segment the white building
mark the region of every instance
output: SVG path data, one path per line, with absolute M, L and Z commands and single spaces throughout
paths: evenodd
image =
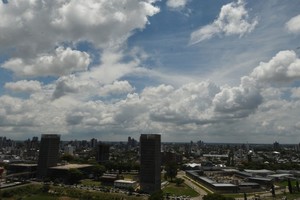
M 74 147 L 70 145 L 64 147 L 64 152 L 65 154 L 74 155 Z
M 136 181 L 126 180 L 115 180 L 114 183 L 114 187 L 119 188 L 129 189 L 131 188 L 136 189 L 137 187 L 137 183 Z

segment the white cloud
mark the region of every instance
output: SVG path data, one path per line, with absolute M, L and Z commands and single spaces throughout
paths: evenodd
M 20 80 L 22 81 L 13 82 L 9 82 L 5 83 L 4 87 L 14 92 L 19 92 L 30 93 L 40 91 L 42 88 L 42 86 L 40 82 L 39 81 L 35 81 L 31 80 L 30 81 L 26 80 Z
M 101 57 L 101 64 L 90 69 L 89 71 L 81 73 L 79 77 L 80 79 L 92 81 L 92 80 L 97 81 L 102 83 L 111 83 L 114 81 L 119 79 L 125 75 L 132 73 L 137 69 L 140 67 L 140 59 L 136 58 L 128 61 L 129 62 L 124 62 L 124 57 L 129 56 L 120 51 L 105 50 L 102 54 Z
M 0 133 L 26 139 L 29 135 L 58 132 L 63 135 L 64 139 L 84 139 L 95 137 L 107 140 L 119 140 L 142 133 L 162 133 L 167 140 L 183 141 L 200 138 L 205 141 L 233 141 L 234 137 L 246 142 L 249 137 L 255 142 L 264 134 L 265 141 L 269 142 L 276 136 L 292 135 L 293 140 L 299 132 L 298 113 L 300 109 L 299 88 L 284 88 L 277 82 L 288 82 L 300 79 L 299 59 L 294 51 L 282 51 L 266 62 L 257 64 L 259 51 L 255 54 L 247 52 L 247 47 L 244 55 L 238 59 L 231 54 L 223 53 L 220 63 L 229 60 L 234 60 L 224 67 L 234 71 L 233 62 L 242 63 L 240 67 L 251 59 L 256 67 L 250 75 L 243 78 L 232 86 L 219 86 L 210 81 L 198 81 L 205 77 L 196 73 L 189 75 L 178 75 L 178 70 L 150 69 L 142 68 L 144 60 L 150 57 L 142 49 L 137 47 L 123 50 L 123 44 L 136 29 L 142 29 L 149 23 L 148 18 L 159 12 L 158 8 L 154 6 L 155 0 L 140 1 L 136 0 L 88 1 L 71 1 L 67 0 L 39 1 L 11 0 L 8 4 L 0 4 L 0 52 L 7 51 L 9 59 L 1 66 L 12 71 L 14 75 L 22 77 L 55 76 L 50 78 L 54 82 L 41 78 L 44 82 L 25 80 L 5 83 L 5 88 L 11 92 L 30 93 L 19 98 L 6 95 L 0 96 Z M 251 19 L 243 1 L 237 1 L 223 6 L 217 19 L 211 24 L 203 27 L 192 34 L 191 44 L 220 35 L 243 35 L 252 31 L 257 23 L 257 19 Z M 156 83 L 142 89 L 137 83 L 137 91 L 134 86 L 135 78 L 130 81 L 130 77 L 148 78 L 143 84 L 147 85 L 147 81 L 155 79 Z M 82 40 L 94 48 L 90 55 L 80 51 Z M 188 1 L 174 1 L 168 0 L 169 7 L 178 8 L 184 7 Z M 99 53 L 100 60 L 94 60 L 96 64 L 91 65 L 91 55 Z M 276 49 L 273 45 L 268 45 L 270 51 Z M 249 68 L 242 73 L 247 75 Z M 224 43 L 216 48 L 223 48 Z M 245 42 L 241 47 L 250 43 Z M 271 40 L 277 37 L 267 38 Z
M 85 71 L 90 63 L 90 58 L 88 54 L 84 52 L 82 52 L 68 48 L 58 47 L 53 54 L 39 54 L 36 58 L 32 59 L 13 58 L 9 60 L 2 65 L 3 68 L 8 69 L 14 72 L 17 76 L 22 77 L 30 77 L 53 76 L 60 76 L 70 74 L 74 72 Z
M 286 27 L 289 32 L 294 33 L 300 33 L 300 15 L 298 15 L 292 18 L 287 22 L 286 23 Z
M 63 96 L 67 95 L 71 95 L 75 96 L 80 99 L 86 99 L 97 96 L 104 96 L 124 94 L 124 93 L 133 91 L 134 89 L 129 83 L 128 81 L 119 81 L 123 76 L 139 72 L 141 59 L 139 55 L 135 55 L 132 51 L 129 55 L 124 53 L 120 51 L 105 50 L 101 56 L 101 64 L 94 66 L 89 70 L 80 73 L 67 76 L 63 76 L 58 79 L 55 84 L 55 89 L 52 96 L 53 99 L 57 99 Z M 127 62 L 123 61 L 126 56 L 134 57 Z M 80 95 L 76 94 L 80 93 Z
M 300 87 L 296 87 L 298 88 L 292 88 L 291 91 L 292 92 L 291 97 L 296 99 L 300 99 Z
M 35 57 L 36 54 L 48 52 L 63 43 L 70 43 L 75 44 L 81 41 L 87 41 L 100 48 L 115 47 L 122 44 L 132 33 L 135 29 L 142 29 L 149 23 L 148 17 L 152 16 L 159 12 L 159 9 L 152 4 L 156 1 L 128 0 L 123 1 L 115 0 L 108 1 L 104 0 L 99 1 L 95 0 L 86 1 L 82 0 L 74 1 L 64 0 L 42 1 L 10 0 L 8 4 L 0 3 L 0 50 L 9 50 L 14 49 L 13 53 L 15 57 L 28 58 Z
M 295 52 L 287 50 L 288 51 L 281 51 L 276 54 L 271 60 L 265 63 L 266 62 L 261 62 L 258 67 L 255 68 L 251 74 L 251 76 L 260 81 L 265 82 L 289 82 L 300 78 L 300 60 Z
M 216 35 L 220 34 L 231 35 L 239 35 L 240 37 L 247 33 L 250 33 L 254 29 L 258 22 L 257 19 L 250 19 L 243 0 L 239 0 L 238 2 L 233 2 L 222 6 L 220 13 L 217 19 L 212 23 L 208 25 L 202 27 L 196 31 L 192 32 L 190 39 L 190 44 L 195 44 L 204 40 L 210 39 Z
M 76 93 L 79 91 L 79 87 L 83 87 L 87 84 L 79 83 L 76 81 L 76 77 L 73 75 L 67 77 L 66 76 L 60 77 L 56 82 L 55 91 L 54 89 L 53 95 L 53 99 L 56 99 L 66 95 L 67 94 Z
M 88 80 L 82 79 L 73 75 L 69 76 L 65 76 L 61 77 L 56 81 L 55 88 L 52 95 L 52 99 L 55 100 L 67 95 L 72 96 L 77 99 L 86 100 L 93 97 L 99 97 L 116 96 L 133 92 L 134 88 L 130 84 L 128 81 L 114 81 L 110 84 L 104 84 L 99 81 L 95 80 Z
M 181 8 L 185 7 L 188 1 L 189 0 L 168 0 L 166 3 L 167 6 L 173 9 Z
M 241 118 L 246 117 L 250 114 L 254 112 L 258 106 L 262 103 L 262 97 L 259 90 L 257 88 L 247 87 L 243 87 L 242 85 L 238 87 L 228 88 L 223 88 L 221 92 L 216 95 L 213 101 L 215 111 L 223 115 L 227 116 L 231 118 Z M 221 116 L 223 117 L 225 121 L 225 117 Z
M 134 91 L 134 88 L 130 85 L 128 81 L 115 81 L 111 84 L 105 85 L 99 89 L 99 95 L 105 96 L 110 95 L 114 95 L 125 94 L 130 93 Z

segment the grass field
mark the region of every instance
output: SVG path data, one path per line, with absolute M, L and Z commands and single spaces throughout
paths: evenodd
M 97 200 L 119 200 L 123 199 L 130 200 L 138 200 L 145 199 L 144 197 L 128 196 L 124 194 L 114 193 L 107 193 L 95 191 L 91 191 L 74 188 L 69 188 L 57 186 L 50 186 L 50 190 L 53 193 L 48 193 L 43 190 L 44 185 L 40 184 L 32 184 L 24 186 L 20 186 L 16 188 L 12 188 L 6 189 L 0 193 L 0 199 L 3 200 L 80 200 L 92 200 L 90 199 Z
M 186 196 L 195 197 L 199 195 L 197 192 L 196 192 L 191 188 L 185 184 L 183 184 L 180 186 L 176 186 L 176 184 L 174 183 L 170 183 L 170 184 L 166 186 L 163 190 L 163 191 L 165 194 L 168 193 L 172 195 L 179 196 L 185 195 Z
M 284 181 L 280 182 L 277 184 L 276 185 L 283 187 L 289 186 L 288 185 L 288 181 Z M 296 186 L 296 180 L 292 180 L 291 183 L 292 186 Z
M 89 179 L 84 179 L 82 180 L 81 181 L 81 185 L 88 186 L 101 186 L 101 182 L 100 181 L 96 181 Z
M 41 195 L 35 195 L 21 198 L 23 199 L 21 200 L 59 200 L 59 198 L 57 197 L 55 197 L 43 194 L 39 194 Z

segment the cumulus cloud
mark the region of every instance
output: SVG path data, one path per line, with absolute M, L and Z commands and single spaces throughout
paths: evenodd
M 286 51 L 281 51 L 276 54 L 270 61 L 266 62 L 262 62 L 255 68 L 251 74 L 251 76 L 260 81 L 265 82 L 289 82 L 300 78 L 300 60 L 297 56 L 297 54 L 293 51 L 288 50 Z
M 63 43 L 69 43 L 76 44 L 82 41 L 87 41 L 99 48 L 113 47 L 120 45 L 131 35 L 133 30 L 138 29 L 143 29 L 148 22 L 148 17 L 152 16 L 159 12 L 159 9 L 153 5 L 155 1 L 132 0 L 121 1 L 117 0 L 107 1 L 103 0 L 99 1 L 93 0 L 88 2 L 83 0 L 75 1 L 62 0 L 44 1 L 11 0 L 6 4 L 0 4 L 0 19 L 1 17 L 0 27 L 1 31 L 0 36 L 0 49 L 6 50 L 14 49 L 13 53 L 17 57 L 25 58 L 32 57 L 41 52 L 48 52 L 49 49 L 54 49 L 54 47 Z
M 178 124 L 187 124 L 192 123 L 203 124 L 210 123 L 213 117 L 213 113 L 211 108 L 212 104 L 212 100 L 214 97 L 220 90 L 216 85 L 210 82 L 202 82 L 198 83 L 193 83 L 187 84 L 173 91 L 165 87 L 158 89 L 145 90 L 142 97 L 151 95 L 152 97 L 158 96 L 160 100 L 151 106 L 150 111 L 150 116 L 152 120 L 156 121 L 173 123 Z M 165 95 L 161 97 L 161 90 L 165 91 Z M 155 90 L 158 94 L 154 96 L 153 94 Z
M 300 33 L 300 15 L 298 15 L 292 18 L 287 22 L 286 23 L 286 27 L 289 32 L 294 33 Z
M 240 37 L 247 33 L 253 31 L 258 22 L 257 19 L 250 19 L 248 12 L 245 7 L 245 4 L 243 0 L 239 0 L 238 2 L 233 2 L 222 6 L 221 10 L 217 19 L 212 23 L 208 25 L 204 26 L 197 30 L 192 33 L 190 39 L 190 44 L 195 44 L 204 40 L 210 39 L 216 35 L 220 34 L 229 35 L 239 35 Z
M 90 63 L 90 58 L 88 54 L 84 52 L 82 52 L 68 48 L 58 47 L 55 51 L 53 55 L 49 54 L 39 54 L 36 58 L 32 59 L 13 58 L 9 60 L 2 65 L 3 68 L 8 69 L 14 72 L 17 76 L 22 77 L 30 77 L 53 76 L 60 76 L 70 74 L 74 72 L 83 71 L 87 70 L 87 68 Z
M 105 96 L 110 95 L 114 95 L 125 94 L 130 93 L 134 91 L 134 89 L 130 84 L 128 81 L 115 81 L 111 84 L 109 84 L 105 85 L 99 89 L 99 95 Z
M 82 100 L 87 99 L 94 97 L 119 96 L 117 95 L 126 94 L 131 92 L 135 90 L 128 81 L 114 81 L 110 84 L 95 80 L 87 80 L 80 77 L 80 76 L 71 75 L 69 76 L 65 76 L 61 77 L 57 80 L 55 84 L 55 88 L 52 95 L 52 100 L 58 99 L 66 95 L 70 95 L 77 98 Z
M 292 88 L 291 91 L 291 97 L 296 99 L 300 99 L 300 87 L 296 87 L 298 88 Z
M 255 111 L 255 110 L 262 102 L 262 97 L 259 90 L 254 87 L 255 88 L 249 87 L 243 87 L 242 85 L 238 87 L 228 88 L 223 88 L 221 92 L 216 95 L 213 101 L 214 106 L 214 110 L 217 112 L 225 115 L 232 118 L 239 118 L 246 117 L 250 114 Z
M 139 48 L 125 49 L 123 45 L 136 29 L 142 29 L 149 23 L 148 18 L 159 12 L 154 0 L 75 1 L 64 0 L 40 1 L 10 0 L 7 4 L 0 4 L 0 51 L 9 51 L 8 60 L 1 66 L 11 71 L 18 77 L 34 77 L 55 76 L 43 82 L 32 80 L 23 80 L 6 83 L 4 87 L 13 92 L 31 93 L 20 97 L 14 97 L 7 95 L 0 96 L 0 131 L 4 134 L 24 134 L 26 139 L 28 135 L 57 132 L 67 139 L 85 139 L 92 136 L 112 140 L 120 140 L 129 136 L 136 136 L 142 133 L 161 133 L 170 140 L 186 140 L 187 135 L 196 138 L 207 136 L 214 139 L 224 140 L 224 133 L 229 139 L 233 135 L 248 137 L 248 130 L 254 137 L 259 137 L 261 133 L 269 133 L 271 139 L 278 132 L 292 135 L 299 132 L 298 114 L 300 107 L 300 95 L 299 88 L 281 88 L 281 84 L 275 85 L 273 83 L 297 81 L 300 75 L 299 59 L 294 51 L 281 51 L 268 61 L 260 63 L 248 76 L 242 77 L 240 84 L 233 86 L 219 86 L 211 81 L 198 81 L 190 82 L 191 78 L 184 79 L 180 76 L 142 68 L 144 60 L 149 56 Z M 250 17 L 243 1 L 238 1 L 223 6 L 219 15 L 213 23 L 203 27 L 191 34 L 191 44 L 220 35 L 237 35 L 241 37 L 255 28 L 258 20 Z M 151 78 L 155 77 L 158 85 L 136 89 L 127 78 L 136 75 L 146 75 Z M 167 6 L 174 9 L 183 8 L 189 0 L 167 0 Z M 91 45 L 94 52 L 87 53 L 81 51 L 81 43 Z M 92 63 L 92 54 L 99 54 L 99 59 Z M 288 31 L 294 32 L 289 27 L 287 22 Z
M 77 93 L 79 91 L 79 87 L 81 86 L 82 87 L 83 85 L 79 85 L 76 81 L 76 77 L 72 75 L 67 77 L 66 76 L 59 78 L 56 82 L 56 86 L 54 91 L 53 94 L 52 98 L 55 99 L 59 98 L 67 94 L 73 93 Z
M 187 4 L 188 0 L 168 0 L 166 3 L 166 5 L 170 8 L 174 9 L 186 7 L 184 6 Z
M 40 82 L 39 81 L 35 81 L 31 80 L 30 81 L 26 80 L 20 80 L 22 81 L 13 82 L 9 82 L 5 83 L 4 87 L 14 92 L 18 92 L 29 93 L 40 91 L 42 88 L 42 86 Z

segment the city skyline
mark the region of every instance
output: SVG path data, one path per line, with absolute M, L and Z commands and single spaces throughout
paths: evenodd
M 128 136 L 138 138 L 140 134 L 161 134 L 162 142 L 183 142 L 194 141 L 234 143 L 284 143 L 298 144 L 300 140 L 300 123 L 298 118 L 300 107 L 300 4 L 299 0 L 235 1 L 158 0 L 98 1 L 55 1 L 47 2 L 20 0 L 7 0 L 0 3 L 0 137 L 22 140 L 43 134 L 60 134 L 63 140 L 96 138 L 103 141 L 126 141 Z

